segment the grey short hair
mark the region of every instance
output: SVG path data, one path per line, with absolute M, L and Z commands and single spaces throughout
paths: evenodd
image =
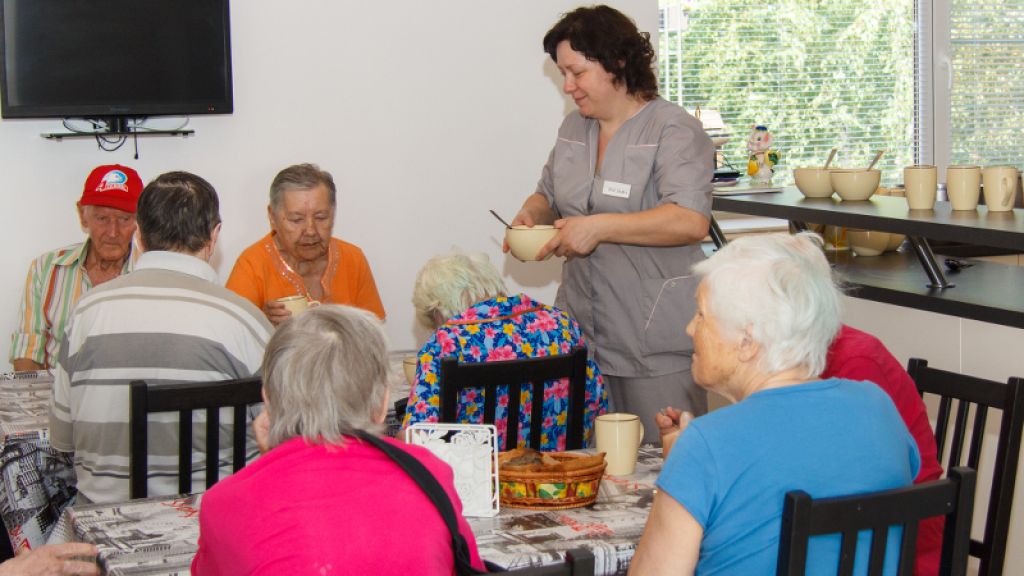
M 323 184 L 327 188 L 329 202 L 332 208 L 336 206 L 336 187 L 332 175 L 328 172 L 320 169 L 316 164 L 304 163 L 290 166 L 280 171 L 275 177 L 271 185 L 269 203 L 272 209 L 276 212 L 281 206 L 283 193 L 290 190 L 310 190 Z
M 461 313 L 473 304 L 491 298 L 507 295 L 508 291 L 503 279 L 486 255 L 481 253 L 469 254 L 454 252 L 450 254 L 436 256 L 427 261 L 417 275 L 412 300 L 418 318 L 426 327 L 437 328 L 437 316 L 444 322 Z
M 822 250 L 823 244 L 820 236 L 810 232 L 793 235 L 781 234 L 742 237 L 730 242 L 709 259 L 694 266 L 693 271 L 702 277 L 706 287 L 706 303 L 727 337 L 737 337 L 747 330 L 764 351 L 759 368 L 768 373 L 803 368 L 807 378 L 816 377 L 824 370 L 828 349 L 841 326 L 841 291 L 833 279 L 831 268 Z
M 269 445 L 273 447 L 299 435 L 312 443 L 340 443 L 342 436 L 360 430 L 378 433 L 382 431 L 381 425 L 373 423 L 373 417 L 378 414 L 385 399 L 388 373 L 387 344 L 380 320 L 373 313 L 351 307 L 338 305 L 322 305 L 305 312 L 281 324 L 268 343 L 262 367 L 270 421 Z

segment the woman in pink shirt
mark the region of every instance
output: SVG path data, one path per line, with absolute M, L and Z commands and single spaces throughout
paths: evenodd
M 201 503 L 199 548 L 191 567 L 193 575 L 216 574 L 398 574 L 451 575 L 454 570 L 453 540 L 440 514 L 422 490 L 386 453 L 355 436 L 381 431 L 388 403 L 386 342 L 378 319 L 371 313 L 345 306 L 323 305 L 283 323 L 268 344 L 263 366 L 265 410 L 253 424 L 263 457 L 206 491 Z M 452 502 L 460 534 L 467 540 L 471 566 L 484 570 L 472 532 L 461 514 L 461 504 L 454 488 L 452 470 L 425 449 L 382 438 L 384 442 L 414 457 L 437 479 Z

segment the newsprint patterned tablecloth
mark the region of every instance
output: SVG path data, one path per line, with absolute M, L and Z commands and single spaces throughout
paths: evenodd
M 49 406 L 53 378 L 47 371 L 0 374 L 0 512 L 14 550 L 25 547 L 34 548 L 44 544 L 60 517 L 62 511 L 76 494 L 72 456 L 52 449 L 49 442 Z
M 590 507 L 559 511 L 542 512 L 504 508 L 496 518 L 468 518 L 475 533 L 481 557 L 507 568 L 559 563 L 569 549 L 581 547 L 591 549 L 595 554 L 597 574 L 625 574 L 641 535 L 653 500 L 654 484 L 661 467 L 660 449 L 642 448 L 635 474 L 629 476 L 615 477 L 607 476 L 602 480 L 597 503 Z M 198 514 L 202 496 L 144 499 L 122 504 L 74 506 L 66 510 L 76 538 L 98 545 L 101 566 L 109 576 L 150 576 L 187 575 L 198 542 Z

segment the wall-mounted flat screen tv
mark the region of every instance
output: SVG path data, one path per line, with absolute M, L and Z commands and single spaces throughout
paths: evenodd
M 233 106 L 228 0 L 0 0 L 0 47 L 2 114 L 5 118 L 79 117 L 98 118 L 231 113 Z

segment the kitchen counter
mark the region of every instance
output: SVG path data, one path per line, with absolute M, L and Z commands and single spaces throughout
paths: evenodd
M 829 253 L 830 260 L 849 286 L 849 294 L 854 297 L 1024 329 L 1024 267 L 971 260 L 972 266 L 957 273 L 938 274 L 948 287 L 938 288 L 930 280 L 930 272 L 926 257 L 931 255 L 928 239 L 989 246 L 1018 251 L 1024 249 L 1024 210 L 990 213 L 982 206 L 976 211 L 952 212 L 947 202 L 937 202 L 935 210 L 919 211 L 908 210 L 904 198 L 879 196 L 860 202 L 843 202 L 836 198 L 807 199 L 794 188 L 787 188 L 783 192 L 734 196 L 715 196 L 713 209 L 745 214 L 787 219 L 799 225 L 809 222 L 906 234 L 914 241 L 904 246 L 900 252 L 871 257 L 856 257 L 848 251 Z

